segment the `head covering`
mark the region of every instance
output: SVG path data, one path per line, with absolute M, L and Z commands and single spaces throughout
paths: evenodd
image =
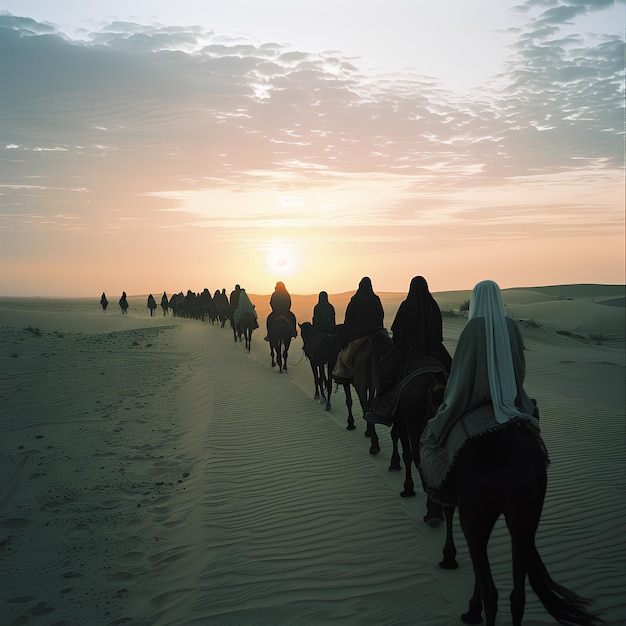
M 371 279 L 366 276 L 361 279 L 358 286 L 357 292 L 366 293 L 373 293 L 373 289 Z
M 350 300 L 346 308 L 344 323 L 342 331 L 343 335 L 342 342 L 344 345 L 349 341 L 355 338 L 363 337 L 372 333 L 383 327 L 384 311 L 380 298 L 374 293 L 371 281 L 369 277 L 363 277 L 360 281 L 357 290 Z
M 318 298 L 318 303 L 314 306 L 312 323 L 315 327 L 326 332 L 333 332 L 335 328 L 335 310 L 333 306 L 329 301 L 327 291 L 320 291 Z
M 517 390 L 509 333 L 506 321 L 506 314 L 500 288 L 494 281 L 488 280 L 477 283 L 473 290 L 470 301 L 469 320 L 483 317 L 485 325 L 485 345 L 489 386 L 492 401 L 496 420 L 501 423 L 520 416 L 520 412 L 515 405 Z
M 270 305 L 273 312 L 277 314 L 285 314 L 289 312 L 291 308 L 291 297 L 286 288 L 283 282 L 278 281 L 276 284 L 275 289 L 270 298 Z
M 429 291 L 427 281 L 421 276 L 416 276 L 411 281 L 407 298 L 401 303 L 391 328 L 393 335 L 394 344 L 400 346 L 405 353 L 412 353 L 418 355 L 426 355 L 431 353 L 434 347 L 439 345 L 443 340 L 442 319 L 439 307 Z
M 257 314 L 255 309 L 246 291 L 242 288 L 239 293 L 239 298 L 237 306 L 233 316 L 235 323 L 239 323 L 239 321 L 244 313 L 249 313 L 253 314 L 254 318 L 257 319 Z

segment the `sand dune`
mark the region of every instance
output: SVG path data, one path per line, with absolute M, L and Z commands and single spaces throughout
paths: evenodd
M 381 426 L 381 454 L 370 456 L 359 409 L 356 432 L 345 431 L 347 413 L 342 392 L 334 396 L 330 414 L 312 399 L 312 377 L 298 337 L 291 348 L 287 374 L 272 370 L 262 328 L 254 333 L 251 353 L 233 341 L 232 331 L 196 321 L 149 316 L 143 295 L 130 298 L 130 314 L 122 317 L 115 303 L 103 314 L 97 300 L 0 299 L 0 463 L 0 624 L 93 624 L 186 625 L 267 624 L 458 625 L 474 584 L 470 561 L 458 528 L 459 570 L 447 573 L 437 568 L 445 532 L 423 525 L 424 496 L 401 499 L 402 475 L 387 472 L 392 443 Z M 608 303 L 623 298 L 624 288 L 588 285 L 505 290 L 508 313 L 520 321 L 527 349 L 527 391 L 540 402 L 543 435 L 552 459 L 546 503 L 538 535 L 538 548 L 555 580 L 593 599 L 610 624 L 623 624 L 626 546 L 623 540 L 625 502 L 624 309 Z M 491 559 L 500 594 L 499 625 L 510 624 L 507 597 L 511 587 L 509 538 L 500 521 L 491 540 Z M 435 294 L 445 315 L 444 338 L 452 353 L 466 320 L 458 311 L 470 291 Z M 529 591 L 525 624 L 553 623 L 534 595 Z M 294 309 L 300 321 L 310 318 L 317 295 L 294 296 Z M 404 294 L 382 294 L 388 326 Z M 352 293 L 331 295 L 340 321 Z M 269 295 L 250 295 L 262 318 L 267 314 Z

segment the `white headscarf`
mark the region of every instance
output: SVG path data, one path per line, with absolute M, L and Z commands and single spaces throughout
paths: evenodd
M 494 281 L 487 280 L 479 283 L 473 289 L 470 302 L 469 319 L 483 317 L 485 322 L 486 350 L 489 386 L 495 416 L 498 423 L 503 423 L 513 418 L 521 417 L 522 413 L 515 405 L 517 393 L 517 388 L 509 335 L 506 320 L 506 315 L 501 293 L 499 286 Z

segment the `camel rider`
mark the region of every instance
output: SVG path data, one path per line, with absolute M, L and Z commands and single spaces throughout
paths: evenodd
M 415 276 L 411 281 L 406 299 L 401 303 L 391 327 L 394 347 L 378 363 L 378 388 L 376 397 L 372 401 L 372 413 L 365 416 L 366 421 L 391 426 L 393 417 L 390 413 L 394 397 L 394 390 L 400 376 L 403 365 L 408 362 L 424 364 L 428 361 L 432 366 L 441 365 L 440 379 L 444 386 L 450 370 L 452 358 L 443 344 L 443 328 L 441 312 L 438 305 L 429 290 L 426 280 L 421 276 Z
M 327 333 L 334 333 L 336 329 L 335 326 L 335 310 L 333 306 L 329 301 L 327 291 L 320 291 L 318 298 L 318 303 L 314 306 L 312 324 L 316 331 Z
M 254 318 L 255 322 L 255 328 L 258 328 L 257 315 L 255 308 L 244 289 L 243 288 L 239 290 L 238 297 L 238 303 L 233 315 L 233 321 L 236 328 L 239 323 L 242 316 L 247 313 L 251 314 Z
M 277 316 L 283 315 L 291 321 L 292 325 L 292 336 L 297 337 L 296 324 L 296 320 L 295 316 L 291 310 L 291 297 L 282 281 L 276 283 L 275 289 L 270 299 L 270 305 L 272 310 L 267 318 L 266 323 L 267 334 L 264 340 L 269 341 L 269 331 L 273 323 Z
M 346 345 L 355 339 L 367 336 L 383 328 L 384 310 L 380 299 L 373 291 L 371 280 L 369 277 L 363 277 L 360 282 L 357 290 L 351 299 L 347 306 L 342 331 L 342 345 Z
M 232 316 L 237 309 L 239 302 L 240 294 L 242 290 L 239 284 L 236 284 L 235 288 L 230 294 L 230 311 Z
M 370 277 L 362 277 L 357 290 L 348 304 L 345 315 L 344 324 L 340 327 L 340 344 L 342 348 L 338 356 L 337 363 L 333 371 L 333 377 L 337 380 L 343 381 L 352 379 L 352 362 L 354 354 L 362 342 L 369 338 L 374 352 L 373 357 L 376 363 L 382 354 L 383 349 L 388 350 L 389 335 L 383 326 L 384 310 L 380 298 L 374 293 Z

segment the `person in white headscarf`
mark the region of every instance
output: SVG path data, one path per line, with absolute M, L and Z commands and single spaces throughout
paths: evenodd
M 436 450 L 444 447 L 449 434 L 454 426 L 463 415 L 482 406 L 492 406 L 495 428 L 512 420 L 529 422 L 532 427 L 538 428 L 535 403 L 530 399 L 523 387 L 526 371 L 523 339 L 520 331 L 514 320 L 506 316 L 505 310 L 499 286 L 494 281 L 484 281 L 477 284 L 472 291 L 468 321 L 459 338 L 443 400 L 435 417 L 426 424 L 421 440 L 422 448 L 420 472 L 427 486 L 438 488 L 438 479 L 442 478 L 441 468 L 433 468 L 437 455 Z
M 257 329 L 258 327 L 258 317 L 255 308 L 244 288 L 240 288 L 238 296 L 238 301 L 237 306 L 233 314 L 233 320 L 236 326 L 238 325 L 241 318 L 244 313 L 248 313 L 252 314 L 255 320 Z

